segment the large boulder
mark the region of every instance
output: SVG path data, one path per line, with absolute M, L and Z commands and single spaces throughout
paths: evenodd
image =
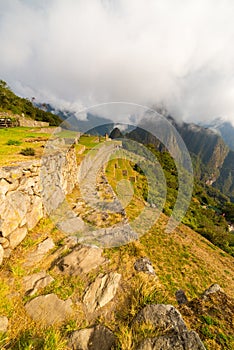
M 186 326 L 179 311 L 172 305 L 156 304 L 152 305 L 148 305 L 145 307 L 138 313 L 133 322 L 135 324 L 144 323 L 148 323 L 152 324 L 156 328 L 160 330 L 166 330 L 170 329 L 177 332 L 182 332 L 186 330 Z
M 205 350 L 205 348 L 199 337 L 197 333 L 193 331 L 188 331 L 186 332 L 181 333 L 183 334 L 174 333 L 176 334 L 170 336 L 166 335 L 161 336 L 153 338 L 148 338 L 141 342 L 136 348 L 136 350 L 192 350 Z
M 78 330 L 72 333 L 70 337 L 69 343 L 69 347 L 73 350 L 111 350 L 115 344 L 116 342 L 116 338 L 112 332 L 107 328 L 103 326 L 99 325 L 95 327 Z
M 137 327 L 141 324 L 146 324 L 154 326 L 159 335 L 156 337 L 148 338 L 141 342 L 136 348 L 136 350 L 172 350 L 205 350 L 205 348 L 197 333 L 192 331 L 188 330 L 183 320 L 181 315 L 177 309 L 171 305 L 157 304 L 159 305 L 148 305 L 141 310 L 135 318 L 133 322 L 133 326 Z

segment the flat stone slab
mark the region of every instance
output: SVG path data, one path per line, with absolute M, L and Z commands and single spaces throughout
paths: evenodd
M 66 234 L 73 235 L 80 232 L 84 230 L 85 226 L 85 225 L 84 221 L 81 218 L 77 217 L 73 217 L 75 218 L 70 218 L 58 223 L 57 226 L 58 228 Z
M 76 350 L 111 350 L 116 343 L 116 338 L 114 334 L 106 327 L 100 325 L 95 327 L 78 330 L 74 332 L 71 334 L 69 344 L 68 344 L 71 349 Z
M 29 254 L 26 260 L 25 265 L 26 266 L 32 266 L 41 261 L 49 251 L 55 247 L 55 245 L 52 239 L 51 238 L 47 238 L 37 246 L 36 250 L 35 250 Z
M 60 260 L 57 265 L 60 271 L 66 274 L 71 275 L 78 275 L 81 273 L 87 273 L 96 268 L 105 262 L 107 260 L 102 256 L 103 250 L 95 246 L 81 245 L 72 250 L 72 252 Z
M 123 245 L 135 240 L 138 239 L 138 234 L 132 230 L 131 226 L 127 223 L 122 223 L 106 228 L 102 228 L 95 230 L 93 230 L 85 231 L 83 235 L 78 238 L 79 242 L 82 243 L 92 244 L 92 242 L 94 242 L 98 245 L 104 247 L 115 247 Z
M 41 272 L 28 276 L 24 277 L 23 280 L 23 284 L 25 291 L 26 295 L 32 296 L 33 295 L 37 293 L 37 291 L 45 287 L 55 280 L 54 279 L 44 271 L 41 271 Z
M 0 318 L 0 332 L 4 332 L 3 333 L 7 332 L 8 324 L 8 318 L 4 316 L 3 316 L 1 317 Z
M 54 294 L 48 294 L 48 295 L 36 297 L 36 298 L 28 302 L 25 306 L 25 308 L 29 316 L 35 321 L 43 322 L 48 325 L 51 325 L 55 323 L 59 323 L 65 321 L 69 315 L 71 315 L 73 311 L 72 308 L 72 302 L 70 298 L 65 301 L 60 299 Z
M 106 305 L 107 303 L 113 299 L 117 291 L 121 277 L 121 275 L 117 273 L 113 272 L 104 275 L 100 274 L 90 286 L 87 290 L 84 296 L 83 301 L 85 305 L 88 312 L 91 313 Z

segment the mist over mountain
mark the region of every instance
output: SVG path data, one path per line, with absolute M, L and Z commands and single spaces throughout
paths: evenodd
M 234 128 L 232 124 L 220 118 L 218 118 L 208 123 L 201 123 L 201 125 L 212 130 L 220 135 L 228 146 L 234 151 Z
M 164 104 L 170 113 L 178 120 L 193 121 L 208 121 L 220 116 L 234 123 L 233 76 L 234 49 L 232 44 L 234 34 L 233 17 L 234 3 L 230 0 L 215 2 L 210 0 L 186 1 L 158 1 L 126 0 L 114 1 L 110 0 L 78 1 L 69 0 L 65 1 L 56 0 L 46 1 L 10 0 L 12 1 L 0 1 L 0 14 L 1 18 L 0 35 L 1 52 L 0 61 L 2 77 L 16 93 L 24 97 L 34 97 L 39 102 L 47 101 L 61 110 L 67 110 L 77 113 L 86 107 L 105 102 L 118 101 L 132 102 L 148 106 Z M 24 25 L 16 25 L 20 21 Z

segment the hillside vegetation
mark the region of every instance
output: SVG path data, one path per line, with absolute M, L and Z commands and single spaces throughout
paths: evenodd
M 0 313 L 6 315 L 9 319 L 9 328 L 7 333 L 0 338 L 1 349 L 60 350 L 68 349 L 66 339 L 72 331 L 97 324 L 103 323 L 117 335 L 119 344 L 117 349 L 128 350 L 135 349 L 135 344 L 146 335 L 150 336 L 152 330 L 143 329 L 133 330 L 131 325 L 134 317 L 140 309 L 149 304 L 158 303 L 171 304 L 177 306 L 175 295 L 176 290 L 183 289 L 186 293 L 189 300 L 199 297 L 203 291 L 213 283 L 218 283 L 229 296 L 233 297 L 234 286 L 233 277 L 233 260 L 230 256 L 184 225 L 180 225 L 173 233 L 167 234 L 164 230 L 168 218 L 162 214 L 161 219 L 151 228 L 149 232 L 136 241 L 118 248 L 105 249 L 104 256 L 108 259 L 108 263 L 91 272 L 87 275 L 71 276 L 66 276 L 56 273 L 53 267 L 59 252 L 65 255 L 70 251 L 66 248 L 66 237 L 47 219 L 41 220 L 40 224 L 33 230 L 15 251 L 13 255 L 1 267 L 0 276 L 1 280 Z M 41 323 L 33 322 L 26 313 L 24 306 L 32 297 L 25 295 L 24 287 L 24 277 L 46 269 L 55 280 L 51 285 L 37 292 L 33 297 L 54 293 L 63 300 L 70 298 L 74 301 L 74 315 L 62 324 L 46 327 Z M 229 315 L 222 312 L 223 304 L 211 304 L 202 301 L 203 309 L 197 307 L 193 312 L 188 308 L 181 309 L 189 328 L 197 331 L 208 350 L 214 350 L 233 349 L 234 344 L 232 334 L 233 330 Z M 105 273 L 112 271 L 122 274 L 121 285 L 114 302 L 108 305 L 93 317 L 87 318 L 81 306 L 81 301 L 87 287 L 101 273 Z M 39 243 L 50 236 L 56 244 L 52 252 L 40 262 L 28 268 L 26 262 Z M 146 275 L 142 272 L 135 271 L 134 266 L 136 259 L 145 256 L 149 257 L 155 270 L 157 277 Z M 215 315 L 211 314 L 215 307 Z
M 24 114 L 25 116 L 38 121 L 43 121 L 48 122 L 52 126 L 57 126 L 61 123 L 61 119 L 56 115 L 49 112 L 46 112 L 34 106 L 29 100 L 15 95 L 7 85 L 6 81 L 0 80 L 0 112 L 8 112 L 13 115 L 20 115 Z
M 216 189 L 207 185 L 195 178 L 191 202 L 182 222 L 199 233 L 217 246 L 234 256 L 234 233 L 229 231 L 229 225 L 234 223 L 234 204 L 230 202 L 229 198 Z M 176 167 L 173 159 L 167 151 L 159 151 L 155 149 L 155 145 L 150 144 L 146 146 L 152 153 L 160 164 L 165 176 L 167 192 L 166 200 L 163 211 L 166 215 L 171 216 L 177 196 L 178 190 L 178 176 Z M 136 163 L 129 164 L 139 177 L 140 181 L 136 183 L 137 189 L 138 197 L 153 204 L 157 204 L 161 200 L 160 196 L 163 191 L 163 184 L 160 180 L 158 185 L 154 187 L 154 192 L 150 194 L 150 198 L 148 198 L 148 190 L 147 179 L 144 175 L 142 168 L 144 168 L 144 161 Z M 150 167 L 148 164 L 148 173 L 154 178 L 155 165 L 153 163 Z M 112 169 L 108 174 L 110 183 L 114 173 Z M 135 207 L 140 207 L 136 200 Z M 128 141 L 125 146 L 128 148 Z M 129 206 L 133 205 L 132 201 Z M 121 175 L 123 179 L 125 177 Z

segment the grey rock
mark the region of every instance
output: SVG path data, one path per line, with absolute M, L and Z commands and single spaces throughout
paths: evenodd
M 61 222 L 58 223 L 57 226 L 60 230 L 67 234 L 69 234 L 73 235 L 80 232 L 84 230 L 85 226 L 85 225 L 84 221 L 81 218 L 77 217 L 73 217 L 75 218 L 70 218 Z
M 48 294 L 48 295 L 36 297 L 36 298 L 28 302 L 25 306 L 25 308 L 29 316 L 35 321 L 43 322 L 48 325 L 53 325 L 51 324 L 63 322 L 66 318 L 72 314 L 72 300 L 68 299 L 64 301 L 60 299 L 54 294 Z
M 197 333 L 193 331 L 186 331 L 181 334 L 177 333 L 171 336 L 169 336 L 165 335 L 153 338 L 148 338 L 143 341 L 139 345 L 136 349 L 137 350 L 193 350 L 205 350 L 205 348 L 199 337 Z
M 186 330 L 186 326 L 179 311 L 172 305 L 156 304 L 152 305 L 148 305 L 141 310 L 134 319 L 133 324 L 144 323 L 150 323 L 158 329 L 163 330 L 171 330 L 180 333 Z
M 138 237 L 137 233 L 133 230 L 129 224 L 125 224 L 119 223 L 121 224 L 114 225 L 111 227 L 106 228 L 102 228 L 95 230 L 91 230 L 87 232 L 85 232 L 84 237 L 79 237 L 79 242 L 84 243 L 82 242 L 89 243 L 90 243 L 94 241 L 101 245 L 103 247 L 114 247 L 123 245 L 129 242 L 137 239 Z
M 27 295 L 31 296 L 33 295 L 39 290 L 45 287 L 55 280 L 49 275 L 47 275 L 45 271 L 43 271 L 38 273 L 37 273 L 23 278 L 23 283 L 26 294 Z
M 76 331 L 71 334 L 69 344 L 68 344 L 71 349 L 76 350 L 111 350 L 115 344 L 116 342 L 116 338 L 112 332 L 107 328 L 103 326 L 100 325 L 95 327 L 91 328 L 84 329 Z
M 177 290 L 175 294 L 176 298 L 177 301 L 179 305 L 188 303 L 188 300 L 186 296 L 184 291 L 182 290 Z
M 90 286 L 85 293 L 83 301 L 85 305 L 88 312 L 91 313 L 106 305 L 107 303 L 113 299 L 117 291 L 121 277 L 121 275 L 117 273 L 113 272 L 104 275 L 100 274 Z
M 141 271 L 147 273 L 147 274 L 156 275 L 153 267 L 151 261 L 146 257 L 141 258 L 137 259 L 135 263 L 134 262 L 134 267 L 136 271 Z
M 202 295 L 203 298 L 205 298 L 210 294 L 215 293 L 219 291 L 221 291 L 221 287 L 217 284 L 213 284 L 206 290 L 205 291 Z
M 4 332 L 3 333 L 7 332 L 8 324 L 8 318 L 4 316 L 3 316 L 1 317 L 0 318 L 0 332 Z
M 105 262 L 105 258 L 102 255 L 103 250 L 95 246 L 81 245 L 75 248 L 74 248 L 72 252 L 66 256 L 61 259 L 58 263 L 58 267 L 63 273 L 71 275 L 78 275 L 81 273 L 87 273 Z
M 158 332 L 164 334 L 157 337 L 144 339 L 135 350 L 172 350 L 205 350 L 205 348 L 199 337 L 197 333 L 192 331 L 189 331 L 186 326 L 179 311 L 171 305 L 157 304 L 159 305 L 148 305 L 140 311 L 133 321 L 133 326 L 137 326 L 141 323 L 149 324 L 153 325 Z

